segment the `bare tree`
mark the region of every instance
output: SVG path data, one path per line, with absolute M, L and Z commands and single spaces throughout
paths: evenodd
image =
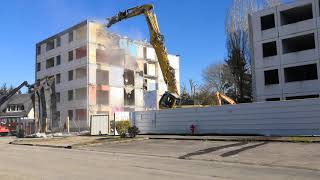
M 209 91 L 211 92 L 215 92 L 218 91 L 222 93 L 227 94 L 230 88 L 231 88 L 231 84 L 233 84 L 234 83 L 231 74 L 230 70 L 226 64 L 220 63 L 214 63 L 216 64 L 211 64 L 206 67 L 202 72 L 203 83 L 203 88 L 205 88 Z
M 0 95 L 4 95 L 7 94 L 8 90 L 6 83 L 3 83 L 0 89 Z
M 227 43 L 228 56 L 226 59 L 226 63 L 230 70 L 233 77 L 234 82 L 233 87 L 234 87 L 233 91 L 228 94 L 230 96 L 240 103 L 243 102 L 250 102 L 252 98 L 251 91 L 251 69 L 250 64 L 251 60 L 250 58 L 249 37 L 248 18 L 248 14 L 255 12 L 258 8 L 258 4 L 256 0 L 233 0 L 232 6 L 230 8 L 227 13 L 225 27 L 227 38 Z

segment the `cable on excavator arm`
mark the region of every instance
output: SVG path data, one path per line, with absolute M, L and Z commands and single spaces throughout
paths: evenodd
M 159 102 L 160 108 L 174 108 L 179 101 L 179 96 L 177 87 L 176 82 L 174 69 L 170 66 L 168 56 L 164 44 L 163 39 L 164 39 L 160 32 L 156 16 L 153 10 L 153 5 L 149 4 L 139 6 L 128 9 L 124 11 L 119 12 L 117 15 L 107 19 L 108 21 L 107 26 L 108 28 L 120 21 L 136 16 L 143 14 L 145 16 L 150 34 L 150 43 L 155 50 L 158 60 L 163 76 L 165 83 L 167 84 L 168 90 L 161 98 Z

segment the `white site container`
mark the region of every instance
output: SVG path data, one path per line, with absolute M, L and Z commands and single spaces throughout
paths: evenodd
M 107 115 L 93 115 L 91 116 L 90 127 L 90 134 L 93 135 L 107 135 L 109 132 L 109 116 Z

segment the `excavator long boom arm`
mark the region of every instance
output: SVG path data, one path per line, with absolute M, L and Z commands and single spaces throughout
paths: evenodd
M 3 104 L 14 95 L 23 87 L 25 86 L 29 88 L 30 85 L 29 85 L 27 81 L 25 81 L 22 83 L 17 87 L 12 90 L 7 94 L 0 98 L 0 106 Z
M 226 101 L 228 103 L 233 105 L 237 103 L 234 101 L 234 100 L 227 96 L 219 92 L 216 92 L 214 95 L 215 104 L 221 106 L 222 104 L 222 100 Z
M 170 66 L 167 52 L 166 51 L 163 40 L 163 36 L 161 35 L 156 17 L 153 11 L 153 5 L 149 4 L 139 6 L 128 9 L 124 11 L 119 12 L 117 15 L 112 17 L 108 19 L 107 27 L 109 28 L 114 24 L 123 20 L 143 14 L 145 16 L 150 34 L 150 43 L 155 50 L 158 60 L 163 76 L 165 83 L 167 84 L 168 90 L 162 97 L 159 103 L 161 108 L 173 108 L 178 100 L 178 90 L 176 85 L 176 81 L 174 69 Z

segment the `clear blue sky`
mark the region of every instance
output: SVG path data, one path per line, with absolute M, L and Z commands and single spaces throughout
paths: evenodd
M 181 55 L 181 82 L 187 83 L 190 78 L 199 82 L 201 81 L 201 71 L 209 64 L 218 61 L 222 61 L 226 55 L 224 27 L 225 13 L 230 3 L 230 0 L 217 1 L 215 0 L 152 0 L 148 1 L 144 0 L 89 0 L 32 0 L 28 1 L 8 0 L 2 2 L 0 9 L 1 25 L 0 42 L 0 60 L 1 64 L 0 77 L 0 84 L 5 83 L 16 86 L 25 80 L 34 83 L 35 44 L 40 41 L 86 19 L 97 19 L 102 21 L 105 18 L 113 15 L 119 11 L 134 6 L 146 3 L 153 3 L 155 6 L 155 10 L 160 28 L 165 38 L 165 43 L 169 53 Z M 114 26 L 111 31 L 126 35 L 131 38 L 144 39 L 149 39 L 147 26 L 143 17 L 137 17 L 121 23 Z

